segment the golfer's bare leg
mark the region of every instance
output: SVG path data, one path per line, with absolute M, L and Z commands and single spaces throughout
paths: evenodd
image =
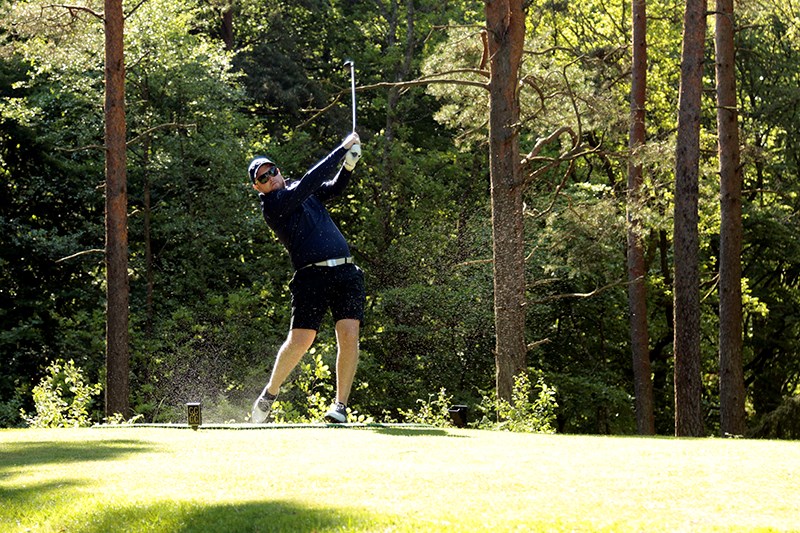
M 338 321 L 335 325 L 338 349 L 336 367 L 336 381 L 337 385 L 336 396 L 336 401 L 347 405 L 357 366 L 359 355 L 359 345 L 360 321 L 356 319 L 343 319 Z
M 285 341 L 279 350 L 270 380 L 264 389 L 272 395 L 277 395 L 281 386 L 306 352 L 311 347 L 316 335 L 316 331 L 311 329 L 291 329 Z

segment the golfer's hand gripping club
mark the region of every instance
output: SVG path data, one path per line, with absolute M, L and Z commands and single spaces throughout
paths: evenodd
M 352 171 L 355 167 L 361 156 L 361 148 L 360 144 L 354 144 L 346 154 L 345 159 L 344 166 L 347 170 Z
M 352 172 L 361 156 L 361 151 L 360 138 L 357 133 L 352 133 L 343 141 L 343 146 L 348 149 L 348 151 L 345 156 L 344 167 L 348 170 Z

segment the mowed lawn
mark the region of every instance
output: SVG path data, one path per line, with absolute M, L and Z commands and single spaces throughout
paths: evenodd
M 389 531 L 800 531 L 800 442 L 544 435 L 452 429 L 376 427 L 366 428 L 297 428 L 230 430 L 122 427 L 52 430 L 0 430 L 0 531 L 128 532 Z

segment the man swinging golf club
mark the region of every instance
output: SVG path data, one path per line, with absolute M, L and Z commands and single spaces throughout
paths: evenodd
M 289 334 L 279 350 L 270 379 L 253 405 L 250 422 L 263 424 L 269 417 L 271 408 L 281 386 L 312 344 L 325 314 L 330 309 L 334 320 L 338 351 L 336 365 L 336 399 L 324 419 L 330 423 L 347 422 L 347 405 L 358 361 L 360 327 L 363 321 L 365 296 L 363 272 L 353 262 L 347 242 L 324 206 L 324 202 L 343 192 L 361 155 L 359 135 L 353 131 L 342 143 L 298 180 L 285 180 L 276 164 L 267 157 L 258 156 L 249 163 L 248 172 L 254 189 L 258 192 L 264 219 L 288 251 L 295 273 L 290 283 L 292 310 Z

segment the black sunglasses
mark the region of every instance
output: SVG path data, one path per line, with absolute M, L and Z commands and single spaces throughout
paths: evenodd
M 266 183 L 272 177 L 276 176 L 279 171 L 277 166 L 273 165 L 268 168 L 266 172 L 260 176 L 256 178 L 256 181 L 261 184 Z

